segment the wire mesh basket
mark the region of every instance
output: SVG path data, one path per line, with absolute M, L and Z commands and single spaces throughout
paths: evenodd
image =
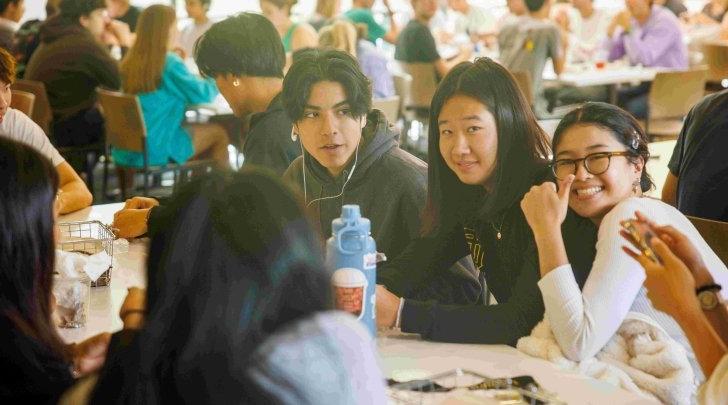
M 457 396 L 465 403 L 500 404 L 504 405 L 533 404 L 563 404 L 555 394 L 542 390 L 531 376 L 524 376 L 509 378 L 492 378 L 470 371 L 459 369 L 452 370 L 423 379 L 417 379 L 403 382 L 389 381 L 388 395 L 390 404 L 405 405 L 416 405 L 450 403 L 458 402 Z
M 113 249 L 114 235 L 110 227 L 98 221 L 82 221 L 80 222 L 72 222 L 60 223 L 59 226 L 61 235 L 59 244 L 59 248 L 64 251 L 92 255 L 105 251 L 109 257 L 108 269 L 95 281 L 90 282 L 92 287 L 108 286 L 110 283 L 113 264 Z

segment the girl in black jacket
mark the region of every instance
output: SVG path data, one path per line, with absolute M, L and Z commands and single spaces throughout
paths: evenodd
M 512 76 L 504 67 L 486 57 L 458 65 L 440 83 L 431 104 L 429 136 L 428 206 L 425 212 L 423 237 L 414 241 L 400 256 L 382 266 L 378 274 L 377 315 L 379 327 L 401 326 L 402 331 L 421 334 L 424 338 L 443 341 L 497 344 L 515 344 L 518 338 L 528 334 L 544 314 L 543 301 L 537 285 L 539 278 L 538 258 L 533 236 L 518 203 L 530 187 L 548 179 L 547 160 L 550 152 L 546 138 Z M 579 282 L 583 284 L 593 259 L 596 230 L 588 221 L 570 214 L 563 225 L 565 235 L 580 235 L 565 242 Z M 480 283 L 446 270 L 456 261 L 469 253 L 479 271 Z M 491 293 L 499 305 L 483 305 Z

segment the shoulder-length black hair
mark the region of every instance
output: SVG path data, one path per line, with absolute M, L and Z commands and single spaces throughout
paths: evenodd
M 535 180 L 536 173 L 546 165 L 549 154 L 548 142 L 529 105 L 509 71 L 503 66 L 488 58 L 479 58 L 474 62 L 463 62 L 450 71 L 439 85 L 434 95 L 430 111 L 429 139 L 428 204 L 424 217 L 424 233 L 435 231 L 443 225 L 475 218 L 482 218 L 502 210 L 519 200 Z M 497 156 L 492 191 L 486 195 L 482 186 L 464 185 L 448 167 L 440 153 L 439 145 L 440 137 L 438 119 L 444 104 L 457 94 L 471 97 L 482 103 L 494 115 L 498 136 Z
M 147 319 L 139 337 L 138 368 L 136 386 L 121 390 L 123 395 L 130 395 L 126 403 L 160 403 L 182 398 L 189 403 L 242 403 L 253 388 L 244 380 L 250 357 L 262 341 L 288 323 L 331 307 L 330 275 L 323 266 L 319 239 L 304 217 L 303 209 L 288 189 L 272 176 L 251 170 L 236 173 L 214 173 L 185 186 L 167 209 L 176 214 L 167 227 L 152 238 L 148 260 Z
M 552 146 L 555 155 L 562 136 L 569 128 L 579 125 L 593 125 L 611 132 L 615 139 L 625 146 L 630 153 L 629 159 L 634 165 L 640 156 L 644 161 L 640 182 L 640 187 L 643 193 L 653 188 L 654 184 L 650 175 L 648 174 L 646 164 L 649 160 L 650 154 L 648 146 L 648 137 L 639 122 L 628 112 L 611 104 L 600 102 L 588 102 L 567 114 L 560 122 L 555 131 L 552 141 Z
M 58 176 L 52 163 L 31 147 L 0 137 L 0 287 L 0 314 L 10 320 L 21 332 L 37 341 L 52 354 L 63 360 L 67 360 L 67 354 L 51 320 L 51 297 L 55 256 L 53 207 L 58 187 Z

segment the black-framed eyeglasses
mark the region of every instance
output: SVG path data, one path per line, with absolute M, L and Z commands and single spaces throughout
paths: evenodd
M 570 174 L 576 174 L 578 163 L 583 162 L 585 168 L 591 175 L 598 175 L 606 172 L 609 168 L 611 157 L 616 156 L 633 156 L 635 153 L 628 151 L 622 151 L 618 152 L 599 152 L 590 154 L 583 158 L 577 159 L 559 159 L 554 161 L 551 166 L 553 172 L 557 179 L 562 180 L 566 179 Z

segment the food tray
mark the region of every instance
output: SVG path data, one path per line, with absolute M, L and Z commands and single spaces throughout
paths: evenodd
M 511 405 L 526 404 L 564 404 L 555 394 L 545 391 L 529 376 L 496 379 L 484 376 L 478 373 L 458 368 L 454 370 L 431 376 L 427 378 L 401 382 L 389 381 L 388 395 L 390 404 L 409 405 L 472 403 Z
M 108 269 L 94 282 L 90 282 L 92 287 L 108 286 L 110 283 L 113 264 L 113 249 L 114 235 L 110 227 L 98 221 L 68 222 L 59 224 L 61 236 L 57 247 L 64 251 L 73 252 L 92 255 L 105 250 L 109 257 Z

